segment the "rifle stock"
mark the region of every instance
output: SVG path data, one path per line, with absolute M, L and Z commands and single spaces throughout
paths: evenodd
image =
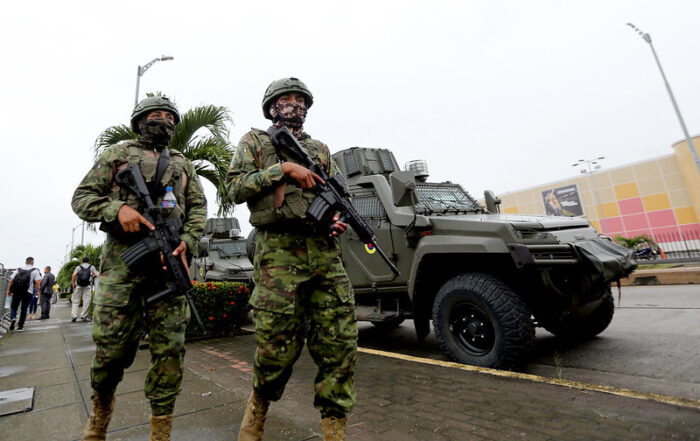
M 346 186 L 344 176 L 339 173 L 331 177 L 325 171 L 322 166 L 314 161 L 299 143 L 286 126 L 280 128 L 270 127 L 267 132 L 274 146 L 283 149 L 285 154 L 289 154 L 307 168 L 321 177 L 324 183 L 318 182 L 312 189 L 317 195 L 310 205 L 306 213 L 308 217 L 320 224 L 329 223 L 333 215 L 336 211 L 340 213 L 340 220 L 350 225 L 361 240 L 372 245 L 377 252 L 396 276 L 400 275 L 399 270 L 379 246 L 372 230 L 356 210 L 350 201 L 350 194 Z
M 191 281 L 181 256 L 174 256 L 173 252 L 181 242 L 179 232 L 182 228 L 182 222 L 178 219 L 171 220 L 166 222 L 160 208 L 154 206 L 150 193 L 139 168 L 133 164 L 115 175 L 115 182 L 135 194 L 144 208 L 142 215 L 154 225 L 155 229 L 149 232 L 145 238 L 133 245 L 120 255 L 126 265 L 135 272 L 142 272 L 146 270 L 159 271 L 162 266 L 166 267 L 171 283 L 166 289 L 147 298 L 146 303 L 150 305 L 157 302 L 166 297 L 183 294 L 189 303 L 192 314 L 201 330 L 207 334 L 191 296 L 193 290 Z M 159 262 L 162 255 L 163 263 Z

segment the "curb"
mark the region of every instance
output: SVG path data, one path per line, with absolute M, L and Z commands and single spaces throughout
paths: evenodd
M 642 270 L 638 270 L 634 272 L 626 278 L 620 280 L 621 286 L 644 286 L 669 285 L 700 284 L 700 267 L 681 267 L 679 268 L 671 268 L 659 270 L 658 269 Z

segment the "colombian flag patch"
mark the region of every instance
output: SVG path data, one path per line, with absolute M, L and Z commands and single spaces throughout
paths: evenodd
M 366 250 L 368 254 L 373 254 L 376 252 L 376 248 L 370 243 L 368 243 L 364 245 L 365 249 Z

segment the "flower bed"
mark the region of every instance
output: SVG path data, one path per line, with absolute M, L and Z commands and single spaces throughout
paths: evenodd
M 207 331 L 208 337 L 212 337 L 229 335 L 239 330 L 245 319 L 249 310 L 248 300 L 250 296 L 250 290 L 246 284 L 238 282 L 193 282 L 193 291 L 192 298 Z M 186 332 L 187 338 L 199 337 L 204 336 L 202 332 L 193 316 Z

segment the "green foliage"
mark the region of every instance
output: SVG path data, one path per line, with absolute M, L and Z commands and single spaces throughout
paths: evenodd
M 649 245 L 653 248 L 658 248 L 656 242 L 650 237 L 646 235 L 641 235 L 630 238 L 626 238 L 622 236 L 618 235 L 612 239 L 618 244 L 630 249 L 637 249 L 641 246 L 645 244 Z
M 70 260 L 63 265 L 56 276 L 57 281 L 62 289 L 68 289 L 71 284 L 71 276 L 76 267 L 81 264 L 84 257 L 90 257 L 90 263 L 96 267 L 99 267 L 100 257 L 102 245 L 94 246 L 90 243 L 85 245 L 79 245 L 72 250 L 70 254 Z
M 251 292 L 246 284 L 238 282 L 209 282 L 199 283 L 193 281 L 193 289 L 192 299 L 210 336 L 221 336 L 228 335 L 239 330 L 249 310 L 248 301 Z M 193 317 L 187 329 L 187 338 L 202 336 L 202 332 Z
M 189 110 L 182 115 L 181 121 L 176 127 L 170 146 L 174 149 L 182 152 L 185 157 L 191 160 L 198 175 L 212 183 L 217 189 L 217 201 L 219 205 L 219 216 L 233 211 L 234 204 L 225 190 L 225 181 L 232 156 L 233 148 L 228 140 L 229 134 L 229 127 L 233 122 L 227 108 L 221 106 L 203 105 Z M 97 157 L 109 146 L 125 141 L 137 139 L 138 135 L 127 125 L 111 126 L 101 133 L 96 140 L 93 148 Z

